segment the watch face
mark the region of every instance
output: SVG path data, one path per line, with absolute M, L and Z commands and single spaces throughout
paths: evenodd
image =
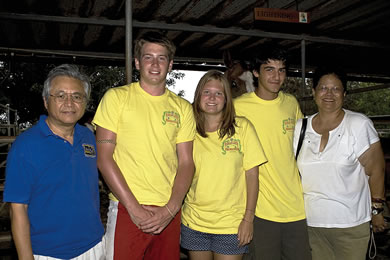
M 377 208 L 373 207 L 372 210 L 372 215 L 377 215 L 381 213 L 384 209 L 382 208 Z

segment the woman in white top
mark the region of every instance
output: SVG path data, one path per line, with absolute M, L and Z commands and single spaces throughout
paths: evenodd
M 371 218 L 374 231 L 383 231 L 385 224 L 382 213 L 385 193 L 384 180 L 384 158 L 378 135 L 371 120 L 363 114 L 343 109 L 343 103 L 346 93 L 346 81 L 343 73 L 332 68 L 322 68 L 317 71 L 313 80 L 313 95 L 319 112 L 309 117 L 303 143 L 297 161 L 302 178 L 302 184 L 304 193 L 305 207 L 309 229 L 309 237 L 313 260 L 323 259 L 330 260 L 335 259 L 352 260 L 365 259 L 370 235 L 370 222 Z M 294 148 L 296 150 L 302 124 L 302 120 L 299 120 L 295 129 Z

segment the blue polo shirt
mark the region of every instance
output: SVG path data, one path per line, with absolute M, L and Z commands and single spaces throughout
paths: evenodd
M 19 136 L 13 144 L 7 158 L 6 177 L 4 195 L 4 201 L 17 203 L 28 204 L 28 215 L 30 223 L 31 241 L 34 254 L 64 259 L 74 258 L 87 251 L 101 241 L 104 231 L 100 218 L 100 211 L 96 147 L 95 138 L 91 131 L 85 127 L 75 124 L 73 145 L 62 138 L 52 133 L 44 120 L 48 117 L 43 115 L 37 124 Z

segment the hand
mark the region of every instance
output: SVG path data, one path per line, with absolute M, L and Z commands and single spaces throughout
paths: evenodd
M 238 233 L 239 247 L 249 244 L 253 237 L 253 223 L 245 220 L 242 220 L 239 226 Z
M 148 233 L 154 234 L 155 235 L 161 233 L 165 228 L 172 220 L 173 218 L 166 208 L 163 205 L 162 207 L 154 206 L 142 205 L 143 208 L 153 214 L 153 217 L 146 220 L 140 223 L 140 228 L 143 232 Z
M 382 232 L 386 229 L 387 225 L 384 219 L 383 214 L 372 215 L 372 223 L 373 231 L 376 232 Z
M 149 219 L 153 216 L 153 212 L 149 211 L 145 209 L 141 206 L 140 208 L 135 211 L 131 212 L 128 210 L 129 215 L 133 223 L 139 228 L 140 228 L 140 223 L 147 221 L 147 219 Z

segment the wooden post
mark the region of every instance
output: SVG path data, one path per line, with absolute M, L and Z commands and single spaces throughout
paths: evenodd
M 126 60 L 126 80 L 129 85 L 132 81 L 132 62 L 133 58 L 132 53 L 132 0 L 126 0 L 125 12 L 126 21 L 125 25 L 126 43 L 125 42 L 126 52 L 125 58 Z

